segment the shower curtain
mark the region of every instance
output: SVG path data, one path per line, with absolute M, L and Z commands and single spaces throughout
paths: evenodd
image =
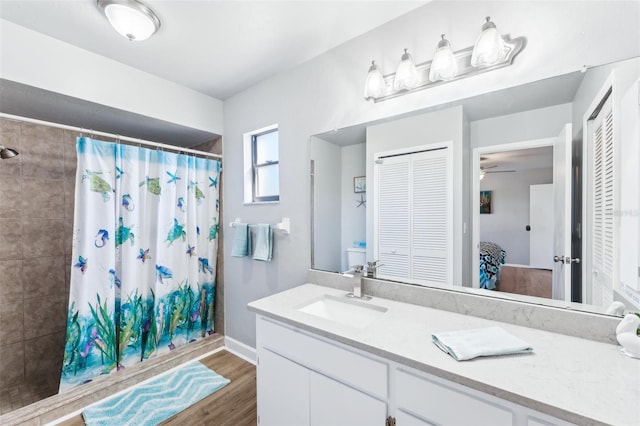
M 78 137 L 77 144 L 78 161 L 76 183 L 70 294 L 65 350 L 60 388 L 61 393 L 102 374 L 107 374 L 213 333 L 219 197 L 218 184 L 220 169 L 219 161 Z

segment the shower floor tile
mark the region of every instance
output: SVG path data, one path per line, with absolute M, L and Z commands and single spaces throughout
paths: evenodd
M 44 380 L 24 382 L 11 385 L 0 388 L 0 416 L 51 396 L 57 393 L 58 389 L 58 382 L 48 382 Z

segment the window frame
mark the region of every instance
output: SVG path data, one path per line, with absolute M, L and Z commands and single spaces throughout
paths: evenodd
M 274 127 L 267 130 L 255 132 L 251 134 L 251 187 L 252 203 L 272 202 L 279 202 L 280 194 L 279 176 L 278 179 L 278 195 L 261 196 L 257 195 L 258 177 L 258 170 L 263 167 L 270 166 L 278 166 L 278 177 L 279 175 L 279 127 Z M 257 163 L 257 149 L 258 137 L 266 135 L 272 133 L 278 133 L 278 161 L 270 161 L 263 163 Z

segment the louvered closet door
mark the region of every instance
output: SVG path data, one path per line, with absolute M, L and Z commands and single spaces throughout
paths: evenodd
M 377 256 L 383 265 L 379 270 L 378 277 L 389 279 L 410 279 L 409 247 L 410 223 L 410 159 L 407 155 L 385 159 L 381 164 L 375 164 L 376 174 L 377 196 L 376 202 L 377 218 L 377 229 L 374 230 L 377 249 Z
M 384 158 L 374 166 L 374 173 L 377 189 L 374 202 L 375 208 L 375 222 L 374 237 L 375 255 L 384 266 L 379 270 L 379 277 L 389 279 L 399 279 L 420 284 L 450 283 L 452 276 L 452 182 L 450 161 L 447 148 Z
M 412 183 L 412 200 L 411 265 L 412 279 L 425 284 L 443 284 L 450 283 L 452 259 L 448 252 L 452 244 L 451 227 L 451 186 L 449 180 L 447 156 L 447 149 L 442 149 L 413 155 L 411 159 Z
M 615 178 L 612 97 L 610 95 L 597 117 L 593 120 L 592 129 L 593 186 L 592 209 L 592 303 L 601 306 L 608 306 L 613 301 L 614 255 L 615 225 L 614 221 L 615 197 Z

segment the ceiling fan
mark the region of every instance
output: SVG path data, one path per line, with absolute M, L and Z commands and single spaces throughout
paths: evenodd
M 506 170 L 486 171 L 500 166 L 498 165 L 494 165 L 492 166 L 485 166 L 487 167 L 480 166 L 480 181 L 484 178 L 486 174 L 497 173 L 509 173 L 516 172 L 516 170 Z M 480 160 L 482 161 L 488 159 L 485 157 L 481 157 Z

